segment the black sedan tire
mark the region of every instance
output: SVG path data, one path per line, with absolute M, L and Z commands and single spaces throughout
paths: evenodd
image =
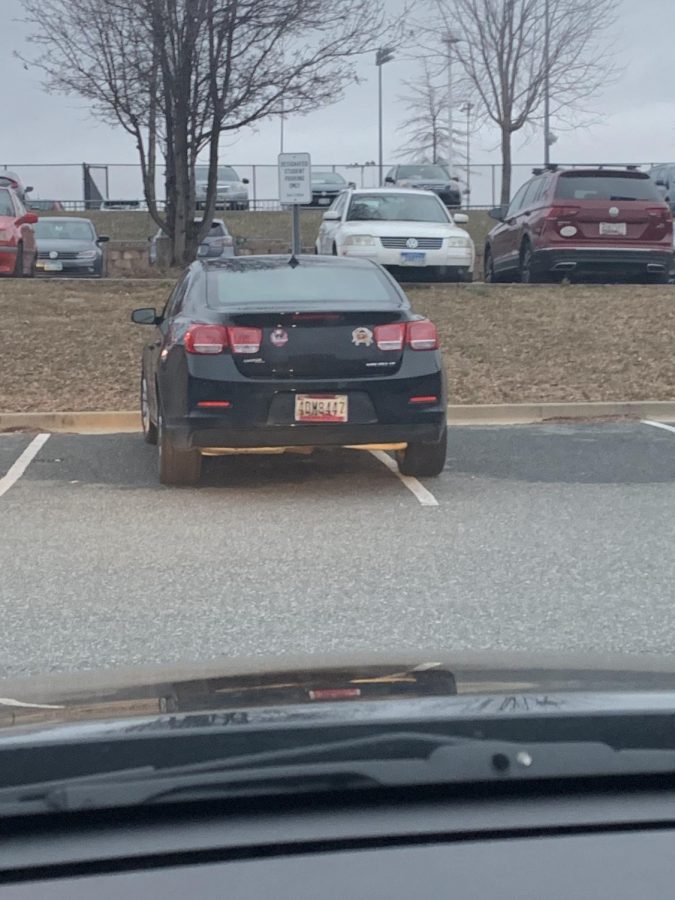
M 162 426 L 162 415 L 160 411 L 159 418 L 158 436 L 159 458 L 159 479 L 161 484 L 168 485 L 193 485 L 198 482 L 201 474 L 202 459 L 199 450 L 180 450 L 175 447 L 170 436 Z
M 409 443 L 405 450 L 397 451 L 396 457 L 401 474 L 416 477 L 431 477 L 439 475 L 443 470 L 445 465 L 447 452 L 447 426 L 440 441 L 435 443 Z

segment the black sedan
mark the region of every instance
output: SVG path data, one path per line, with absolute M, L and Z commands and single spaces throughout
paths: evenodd
M 394 186 L 430 190 L 436 193 L 448 208 L 461 208 L 461 189 L 458 179 L 452 176 L 443 165 L 415 164 L 413 165 L 401 165 L 393 167 L 385 178 L 385 186 Z
M 108 236 L 98 235 L 92 222 L 87 218 L 64 217 L 41 217 L 34 228 L 38 252 L 37 271 L 45 273 L 56 273 L 60 275 L 78 275 L 101 277 L 105 274 L 105 260 L 101 244 L 109 240 Z
M 312 172 L 311 177 L 311 191 L 312 195 L 311 206 L 326 207 L 330 206 L 336 198 L 341 192 L 349 187 L 354 187 L 354 183 L 348 183 L 340 174 L 332 172 Z
M 400 469 L 407 475 L 433 476 L 442 472 L 446 454 L 446 390 L 436 328 L 430 321 L 414 313 L 405 294 L 388 273 L 371 261 L 324 257 L 255 256 L 193 262 L 175 287 L 160 315 L 152 308 L 134 310 L 131 321 L 157 329 L 143 352 L 141 382 L 142 425 L 146 441 L 159 444 L 159 478 L 163 484 L 194 484 L 200 477 L 202 457 L 254 450 L 325 446 L 374 447 L 396 451 Z

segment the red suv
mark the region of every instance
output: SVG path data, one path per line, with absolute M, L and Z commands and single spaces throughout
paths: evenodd
M 633 169 L 607 169 L 603 168 L 559 170 L 551 168 L 547 170 L 534 170 L 534 177 L 522 186 L 508 206 L 491 210 L 489 214 L 500 222 L 488 233 L 484 254 L 485 280 L 489 282 L 512 280 L 527 282 L 548 281 L 565 277 L 579 280 L 590 277 L 612 280 L 627 278 L 643 282 L 664 283 L 668 281 L 673 251 L 673 218 L 657 187 L 647 174 Z

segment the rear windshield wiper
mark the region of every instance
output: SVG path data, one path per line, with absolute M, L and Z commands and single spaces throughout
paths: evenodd
M 181 767 L 128 769 L 110 773 L 28 785 L 0 790 L 0 817 L 39 813 L 219 799 L 231 799 L 382 788 L 394 788 L 498 781 L 675 773 L 675 750 L 616 749 L 602 742 L 576 742 L 516 743 L 493 740 L 447 737 L 421 732 L 393 732 L 366 738 L 313 744 L 291 749 L 227 758 Z

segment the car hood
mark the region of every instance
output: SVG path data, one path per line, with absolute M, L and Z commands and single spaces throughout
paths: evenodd
M 16 736 L 32 743 L 42 732 L 47 739 L 105 732 L 145 729 L 168 729 L 225 725 L 283 724 L 298 721 L 356 721 L 397 717 L 436 718 L 517 713 L 588 712 L 596 710 L 675 709 L 675 661 L 671 658 L 629 657 L 567 657 L 456 653 L 450 654 L 405 654 L 381 656 L 372 654 L 324 659 L 309 657 L 217 662 L 208 664 L 116 670 L 3 681 L 0 688 L 0 745 Z
M 341 227 L 343 233 L 398 237 L 408 237 L 412 235 L 416 237 L 469 237 L 468 232 L 452 223 L 440 223 L 396 221 L 368 220 L 366 221 L 347 221 Z
M 38 250 L 44 252 L 54 251 L 61 252 L 78 252 L 86 250 L 100 250 L 100 247 L 92 240 L 55 239 L 51 238 L 36 238 Z

